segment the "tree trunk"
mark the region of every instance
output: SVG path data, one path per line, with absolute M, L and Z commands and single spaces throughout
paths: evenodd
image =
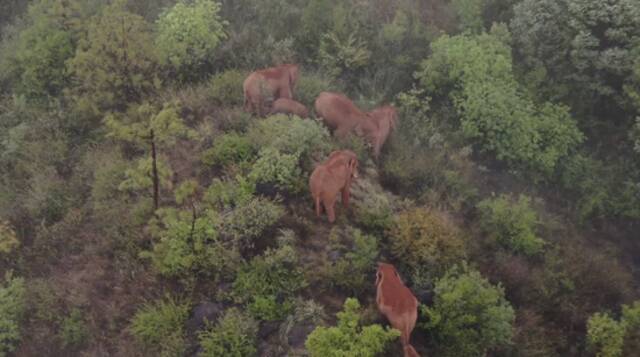
M 157 166 L 157 161 L 155 141 L 154 132 L 155 131 L 151 130 L 150 135 L 151 146 L 152 162 L 153 195 L 154 203 L 154 208 L 156 211 L 159 207 L 159 180 Z

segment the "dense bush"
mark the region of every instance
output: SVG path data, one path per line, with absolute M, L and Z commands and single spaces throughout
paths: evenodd
M 338 313 L 338 327 L 318 327 L 309 335 L 305 344 L 306 347 L 312 357 L 363 356 L 374 356 L 383 352 L 391 342 L 400 336 L 400 332 L 396 330 L 386 329 L 379 325 L 361 326 L 360 322 L 361 318 L 360 305 L 356 299 L 349 298 L 345 301 L 343 311 Z
M 219 105 L 239 105 L 243 104 L 244 93 L 243 92 L 243 82 L 247 76 L 247 72 L 231 69 L 215 75 L 209 81 L 210 94 L 211 98 Z
M 240 269 L 233 284 L 233 290 L 236 301 L 240 303 L 247 303 L 249 312 L 256 318 L 260 320 L 281 320 L 293 309 L 293 298 L 295 293 L 306 285 L 295 250 L 290 245 L 285 245 L 273 250 L 269 249 L 261 256 L 255 257 L 246 265 Z
M 432 307 L 422 306 L 421 313 L 429 320 L 422 325 L 436 341 L 439 355 L 448 356 L 476 356 L 485 354 L 491 349 L 510 343 L 513 334 L 514 310 L 504 296 L 504 291 L 501 286 L 493 286 L 476 271 L 457 267 L 450 270 L 440 279 L 436 281 L 434 302 Z
M 399 262 L 413 270 L 420 269 L 428 272 L 432 278 L 438 277 L 455 264 L 465 257 L 465 250 L 464 243 L 458 231 L 443 214 L 423 208 L 415 208 L 396 215 L 395 223 L 388 234 L 389 245 L 393 255 Z
M 258 322 L 248 315 L 235 308 L 231 308 L 226 311 L 223 317 L 220 318 L 216 325 L 198 335 L 199 342 L 202 349 L 201 356 L 212 357 L 220 357 L 224 356 L 237 357 L 248 357 L 257 355 L 256 343 L 257 345 Z
M 220 43 L 226 36 L 224 30 L 226 23 L 219 16 L 220 4 L 212 0 L 197 0 L 191 3 L 183 0 L 178 2 L 171 8 L 166 10 L 161 14 L 156 23 L 157 27 L 155 43 L 162 61 L 172 66 L 183 77 L 196 78 L 200 76 L 198 68 L 211 59 L 213 53 Z
M 359 178 L 354 186 L 352 186 L 351 193 L 353 197 L 353 205 L 355 214 L 354 218 L 358 224 L 362 225 L 365 229 L 374 233 L 381 234 L 390 229 L 393 223 L 393 211 L 392 198 L 382 190 L 379 186 L 375 186 L 372 182 L 363 178 Z
M 232 132 L 220 136 L 214 139 L 214 143 L 212 147 L 203 153 L 202 160 L 204 164 L 211 166 L 219 166 L 223 167 L 232 164 L 239 164 L 251 160 L 255 153 L 250 141 L 247 137 Z
M 512 251 L 528 255 L 534 255 L 540 253 L 544 247 L 545 241 L 536 235 L 536 227 L 538 224 L 538 216 L 535 210 L 531 206 L 531 199 L 525 195 L 520 195 L 517 201 L 506 195 L 503 195 L 496 198 L 483 200 L 477 206 L 481 213 L 480 223 L 482 228 L 491 237 Z
M 299 160 L 297 156 L 293 154 L 283 154 L 273 148 L 269 147 L 260 151 L 257 160 L 253 166 L 248 177 L 253 180 L 256 184 L 267 184 L 275 186 L 278 190 L 293 193 L 298 193 L 306 187 L 306 183 L 302 176 L 298 164 Z
M 631 352 L 632 346 L 626 344 L 627 336 L 633 336 L 634 332 L 640 331 L 640 302 L 636 301 L 633 305 L 629 306 L 623 305 L 622 310 L 622 315 L 619 321 L 615 320 L 607 313 L 596 313 L 590 317 L 587 323 L 587 336 L 589 349 L 599 357 L 614 357 L 626 355 L 623 351 Z
M 336 227 L 331 232 L 329 239 L 329 245 L 330 255 L 338 255 L 338 258 L 329 262 L 328 273 L 331 285 L 334 285 L 354 295 L 358 295 L 371 286 L 371 277 L 375 269 L 375 264 L 379 254 L 379 250 L 376 237 L 364 234 L 359 230 L 350 228 L 341 233 Z
M 224 216 L 221 223 L 220 232 L 221 236 L 228 237 L 233 240 L 235 246 L 241 249 L 252 248 L 258 238 L 264 238 L 264 233 L 270 228 L 274 226 L 285 213 L 284 209 L 281 204 L 265 198 L 257 197 L 236 207 L 235 209 Z
M 18 345 L 21 339 L 21 324 L 25 310 L 25 291 L 24 280 L 21 278 L 16 278 L 7 273 L 4 278 L 4 282 L 0 287 L 0 355 L 7 355 L 14 351 Z
M 310 111 L 314 109 L 314 103 L 320 92 L 327 91 L 339 91 L 338 87 L 331 79 L 327 78 L 320 72 L 304 72 L 300 79 L 298 80 L 294 92 L 294 98 L 298 101 L 306 106 Z
M 162 356 L 182 356 L 186 347 L 184 324 L 188 316 L 190 308 L 188 304 L 177 301 L 171 298 L 157 301 L 152 304 L 147 303 L 138 310 L 131 321 L 130 330 L 135 337 L 146 349 L 158 353 Z

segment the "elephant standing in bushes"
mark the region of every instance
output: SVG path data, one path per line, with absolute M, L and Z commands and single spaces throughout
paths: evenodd
M 321 204 L 325 208 L 330 223 L 335 222 L 335 214 L 334 207 L 339 191 L 342 195 L 342 202 L 344 207 L 348 208 L 351 183 L 353 179 L 357 179 L 358 175 L 358 160 L 356 154 L 349 150 L 341 150 L 332 152 L 327 160 L 315 168 L 309 179 L 310 189 L 315 205 L 316 214 L 319 218 L 322 209 Z
M 371 146 L 372 145 L 374 158 L 378 160 L 382 147 L 386 141 L 391 131 L 395 128 L 398 117 L 397 110 L 391 105 L 384 105 L 386 106 L 379 107 L 368 113 L 367 117 L 358 124 L 355 129 L 356 135 L 364 137 Z
M 417 320 L 418 301 L 409 288 L 405 286 L 393 265 L 385 263 L 379 263 L 376 275 L 376 289 L 377 287 L 376 302 L 379 310 L 389 321 L 393 328 L 401 331 L 401 341 L 404 352 L 404 357 L 414 357 L 419 355 L 410 343 L 410 337 Z
M 302 118 L 309 118 L 309 112 L 306 106 L 294 100 L 285 98 L 278 98 L 273 104 L 270 114 L 275 114 L 279 113 L 296 115 Z
M 264 69 L 252 72 L 243 82 L 244 100 L 244 107 L 246 111 L 255 113 L 261 117 L 265 112 L 264 107 L 267 102 L 282 98 L 292 99 L 294 88 L 299 76 L 299 66 L 296 64 L 286 64 L 278 66 Z
M 327 126 L 334 131 L 334 135 L 339 138 L 344 138 L 355 129 L 357 125 L 367 117 L 367 114 L 359 109 L 351 100 L 342 94 L 330 92 L 321 92 L 317 98 L 314 106 L 317 115 L 322 118 Z

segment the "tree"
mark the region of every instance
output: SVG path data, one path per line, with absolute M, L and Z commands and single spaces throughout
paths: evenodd
M 126 11 L 126 0 L 115 0 L 112 4 L 106 7 L 89 22 L 86 37 L 81 40 L 75 55 L 69 62 L 69 70 L 73 76 L 74 84 L 71 93 L 80 109 L 94 115 L 98 115 L 110 110 L 125 111 L 128 103 L 137 103 L 155 90 L 159 85 L 159 80 L 156 74 L 157 57 L 150 26 L 143 18 Z
M 190 304 L 177 301 L 171 298 L 165 299 L 143 305 L 135 314 L 131 322 L 130 329 L 133 334 L 139 342 L 147 348 L 153 351 L 160 352 L 160 356 L 178 356 L 183 355 L 186 345 L 184 325 L 189 315 Z
M 457 15 L 459 24 L 458 26 L 461 31 L 467 31 L 475 33 L 482 32 L 484 24 L 483 23 L 483 8 L 485 5 L 485 0 L 453 0 L 452 5 Z
M 175 144 L 177 139 L 181 137 L 195 137 L 195 132 L 185 126 L 178 113 L 178 107 L 174 104 L 165 104 L 161 110 L 149 103 L 144 103 L 140 105 L 134 105 L 125 113 L 111 113 L 105 119 L 105 124 L 109 131 L 108 136 L 139 145 L 150 155 L 149 159 L 141 161 L 137 171 L 131 172 L 129 176 L 138 174 L 139 179 L 130 181 L 128 186 L 135 188 L 148 188 L 146 178 L 150 170 L 151 185 L 153 189 L 153 200 L 155 209 L 159 209 L 159 199 L 161 172 L 158 160 L 158 153 L 161 147 L 169 148 Z
M 156 43 L 161 59 L 164 63 L 172 66 L 181 77 L 199 78 L 201 74 L 197 70 L 212 60 L 215 49 L 227 37 L 223 29 L 227 23 L 220 18 L 220 4 L 211 0 L 197 0 L 192 3 L 181 0 L 171 8 L 164 11 L 156 22 L 157 28 Z
M 486 354 L 490 349 L 508 344 L 513 336 L 514 310 L 504 296 L 504 289 L 500 286 L 493 286 L 478 272 L 464 266 L 451 269 L 440 279 L 435 284 L 435 295 L 433 307 L 422 306 L 421 313 L 428 321 L 422 325 L 436 339 L 438 348 L 443 356 L 481 356 Z
M 626 337 L 635 331 L 640 331 L 640 300 L 631 305 L 622 305 L 622 315 L 619 321 L 611 317 L 609 313 L 604 313 L 598 312 L 592 315 L 587 322 L 587 339 L 589 349 L 599 357 L 617 357 L 625 355 L 624 351 L 631 347 L 625 344 Z
M 257 355 L 257 348 L 258 322 L 250 316 L 236 308 L 229 308 L 224 314 L 216 324 L 216 325 L 209 329 L 200 333 L 198 338 L 203 351 L 200 355 L 207 357 L 220 357 L 224 356 L 235 357 L 248 357 Z
M 13 277 L 8 272 L 4 278 L 4 283 L 0 285 L 0 355 L 4 356 L 14 351 L 21 338 L 20 330 L 20 326 L 25 310 L 25 288 L 23 279 Z
M 380 325 L 360 326 L 361 316 L 360 305 L 357 299 L 349 298 L 345 300 L 343 311 L 338 313 L 338 325 L 335 327 L 317 327 L 307 338 L 305 346 L 312 357 L 366 356 L 374 356 L 383 352 L 388 344 L 400 336 L 400 332 L 394 329 L 384 328 Z

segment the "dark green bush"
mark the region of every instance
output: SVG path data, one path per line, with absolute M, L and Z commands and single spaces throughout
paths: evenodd
M 379 187 L 375 185 L 370 181 L 360 177 L 356 182 L 356 184 L 352 186 L 351 193 L 353 200 L 354 220 L 367 231 L 381 235 L 393 226 L 393 209 L 392 198 Z
M 329 246 L 330 254 L 340 256 L 334 261 L 330 261 L 327 272 L 330 280 L 330 284 L 340 288 L 354 295 L 358 295 L 371 286 L 371 277 L 374 273 L 379 252 L 377 240 L 375 236 L 363 234 L 359 229 L 349 228 L 344 231 L 340 232 L 338 228 L 333 228 L 329 238 Z
M 77 348 L 86 343 L 89 337 L 89 333 L 85 319 L 81 310 L 75 307 L 61 322 L 59 335 L 62 342 L 63 347 L 68 348 Z
M 538 217 L 536 212 L 531 206 L 531 200 L 528 196 L 520 195 L 517 201 L 506 195 L 502 195 L 497 198 L 483 200 L 477 206 L 481 214 L 481 227 L 491 237 L 512 251 L 528 255 L 534 255 L 539 253 L 544 249 L 545 241 L 536 235 L 535 230 L 538 223 Z
M 217 74 L 210 79 L 209 84 L 211 98 L 219 105 L 242 105 L 244 100 L 243 83 L 248 74 L 246 72 L 233 69 Z
M 249 175 L 250 179 L 257 184 L 267 184 L 275 186 L 278 190 L 295 194 L 300 192 L 306 188 L 307 183 L 303 177 L 298 166 L 299 158 L 293 154 L 283 154 L 271 147 L 267 147 L 259 152 L 257 161 L 254 164 Z
M 255 154 L 254 148 L 248 138 L 233 132 L 231 132 L 218 137 L 214 139 L 214 143 L 212 147 L 204 152 L 202 156 L 202 162 L 209 166 L 218 166 L 223 167 L 232 164 L 240 164 L 251 160 Z
M 204 196 L 204 201 L 219 210 L 228 210 L 240 205 L 247 204 L 254 197 L 255 189 L 255 185 L 253 181 L 241 176 L 237 176 L 235 180 L 229 179 L 222 179 L 215 178 L 207 189 Z
M 257 355 L 257 346 L 258 322 L 247 314 L 235 308 L 231 308 L 226 311 L 223 317 L 218 321 L 216 325 L 198 335 L 199 342 L 202 349 L 201 356 L 212 357 L 221 357 L 225 356 L 234 357 L 249 357 Z
M 13 277 L 8 272 L 4 277 L 4 281 L 0 288 L 0 355 L 7 355 L 14 351 L 18 345 L 21 339 L 21 324 L 24 316 L 25 308 L 25 292 L 24 279 Z
M 510 344 L 513 332 L 513 325 L 515 317 L 513 308 L 504 296 L 504 289 L 500 286 L 494 286 L 476 271 L 457 267 L 450 270 L 440 279 L 436 281 L 434 302 L 432 307 L 422 306 L 421 313 L 428 320 L 422 325 L 437 343 L 438 355 L 447 356 L 473 356 L 484 355 L 489 349 Z
M 157 301 L 152 304 L 147 303 L 138 310 L 131 321 L 130 330 L 138 342 L 147 350 L 157 353 L 162 356 L 183 356 L 186 346 L 184 324 L 188 316 L 190 308 L 188 304 L 177 301 L 171 298 Z
M 248 304 L 248 310 L 254 317 L 260 320 L 281 320 L 293 309 L 293 298 L 295 293 L 306 285 L 295 250 L 288 244 L 274 250 L 268 249 L 263 255 L 254 258 L 238 272 L 236 279 L 233 285 L 233 292 L 236 302 Z
M 255 244 L 256 240 L 263 237 L 264 233 L 270 228 L 274 226 L 286 212 L 281 204 L 266 198 L 257 197 L 249 201 L 238 206 L 222 218 L 220 229 L 221 236 L 230 238 L 238 248 L 243 249 L 252 248 Z

